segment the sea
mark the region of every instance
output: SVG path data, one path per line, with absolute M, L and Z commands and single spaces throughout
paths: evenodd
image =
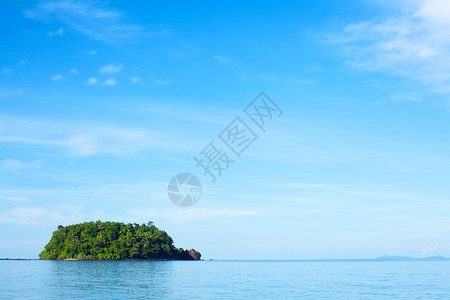
M 0 299 L 450 299 L 450 260 L 427 261 L 423 260 L 392 261 L 374 260 L 296 260 L 282 261 L 278 260 L 236 261 L 64 261 L 21 260 L 2 260 L 0 264 Z

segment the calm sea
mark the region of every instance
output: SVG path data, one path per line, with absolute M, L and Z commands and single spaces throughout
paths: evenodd
M 235 299 L 450 299 L 450 261 L 388 261 L 366 260 L 342 260 L 338 261 L 0 261 L 0 299 Z

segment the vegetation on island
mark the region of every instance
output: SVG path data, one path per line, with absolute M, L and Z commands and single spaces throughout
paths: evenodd
M 201 254 L 193 249 L 189 250 L 174 247 L 172 238 L 164 231 L 159 229 L 150 222 L 141 225 L 137 224 L 127 224 L 116 222 L 105 222 L 97 221 L 65 226 L 59 225 L 43 251 L 39 255 L 40 259 L 51 260 L 78 259 L 81 260 L 108 260 L 131 259 L 174 260 L 196 260 L 200 259 Z

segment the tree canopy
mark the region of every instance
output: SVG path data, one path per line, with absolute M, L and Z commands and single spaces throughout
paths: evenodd
M 200 259 L 200 253 L 192 249 L 190 251 L 174 247 L 172 238 L 164 231 L 159 229 L 150 222 L 141 225 L 137 224 L 127 224 L 116 222 L 105 222 L 97 221 L 65 226 L 59 225 L 45 248 L 39 255 L 40 259 L 53 260 L 73 259 L 90 260 L 115 260 L 122 259 L 189 260 Z

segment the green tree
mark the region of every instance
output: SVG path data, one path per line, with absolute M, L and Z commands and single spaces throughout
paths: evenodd
M 100 259 L 175 259 L 186 260 L 199 259 L 199 253 L 177 248 L 173 245 L 173 239 L 164 231 L 157 228 L 151 221 L 146 224 L 127 224 L 116 222 L 105 222 L 97 221 L 65 226 L 59 225 L 52 235 L 51 239 L 39 255 L 41 259 Z

